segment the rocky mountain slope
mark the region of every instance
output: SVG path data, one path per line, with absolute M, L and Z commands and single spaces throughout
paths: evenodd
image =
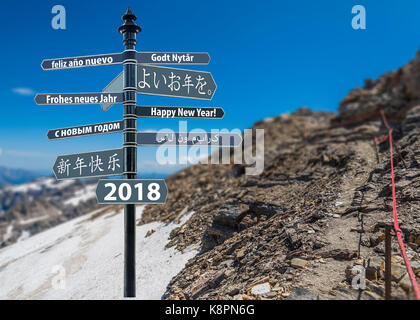
M 377 144 L 373 139 L 387 134 L 378 111 L 383 109 L 394 130 L 396 187 L 400 225 L 414 270 L 420 280 L 420 53 L 414 60 L 400 70 L 386 74 L 376 81 L 367 80 L 365 88 L 355 89 L 342 101 L 338 114 L 311 111 L 306 108 L 256 123 L 252 129 L 265 129 L 264 155 L 265 159 L 264 172 L 258 176 L 246 176 L 242 165 L 195 165 L 172 176 L 166 181 L 170 192 L 165 206 L 148 206 L 145 210 L 140 225 L 154 221 L 179 222 L 187 212 L 195 212 L 189 220 L 171 232 L 168 246 L 183 250 L 191 245 L 200 245 L 200 254 L 190 260 L 182 271 L 168 285 L 165 299 L 382 299 L 384 292 L 384 226 L 392 221 L 392 203 L 389 148 L 387 143 Z M 412 298 L 410 285 L 395 237 L 393 243 L 393 296 L 397 299 Z M 361 266 L 365 271 L 367 287 L 363 290 L 353 289 L 351 283 Z
M 39 178 L 30 182 L 15 186 L 11 185 L 0 187 L 0 248 L 26 238 L 32 235 L 101 207 L 97 203 L 95 194 L 96 186 L 96 180 L 81 181 L 77 180 L 57 181 L 54 177 L 48 178 Z
M 388 73 L 376 80 L 366 80 L 366 87 L 353 90 L 340 102 L 339 113 L 313 112 L 306 108 L 256 123 L 252 129 L 264 129 L 264 170 L 260 176 L 245 175 L 246 165 L 195 165 L 166 179 L 169 191 L 167 204 L 137 208 L 143 213 L 138 217 L 137 236 L 138 267 L 139 297 L 174 299 L 382 299 L 384 294 L 384 226 L 393 222 L 389 147 L 387 143 L 377 144 L 374 139 L 387 133 L 378 112 L 383 109 L 393 129 L 397 207 L 407 252 L 419 282 L 420 279 L 420 53 L 414 60 L 399 70 Z M 25 232 L 35 233 L 87 212 L 87 215 L 62 224 L 30 238 L 0 249 L 0 297 L 9 299 L 32 298 L 119 298 L 121 293 L 122 245 L 122 206 L 98 206 L 94 197 L 95 181 L 75 181 L 57 182 L 52 179 L 43 179 L 16 187 L 0 188 L 0 201 L 4 212 L 0 212 L 0 235 L 4 246 L 25 238 Z M 394 299 L 412 299 L 411 286 L 394 236 L 392 248 L 392 291 Z M 55 266 L 65 267 L 66 290 L 59 290 L 53 286 Z M 362 274 L 367 278 L 365 287 L 353 288 L 351 283 Z

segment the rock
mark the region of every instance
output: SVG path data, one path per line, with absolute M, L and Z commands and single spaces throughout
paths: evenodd
M 370 291 L 365 290 L 365 291 L 362 292 L 360 298 L 362 300 L 382 300 L 382 297 L 375 293 Z
M 351 284 L 353 280 L 356 276 L 360 274 L 364 271 L 362 266 L 358 265 L 354 265 L 352 266 L 350 265 L 346 267 L 345 272 L 346 280 Z
M 277 293 L 273 291 L 272 291 L 270 292 L 269 292 L 263 295 L 264 298 L 273 299 L 275 299 L 277 297 Z
M 411 282 L 408 273 L 406 273 L 401 279 L 398 283 L 399 286 L 407 293 L 409 293 L 412 288 Z
M 233 296 L 237 295 L 239 292 L 240 291 L 239 288 L 233 288 L 228 291 L 228 295 Z
M 378 285 L 374 284 L 371 282 L 370 281 L 367 285 L 367 289 L 372 292 L 373 292 L 381 297 L 384 297 L 385 293 L 385 290 L 383 286 Z
M 315 292 L 305 288 L 301 287 L 293 287 L 290 294 L 285 300 L 319 300 L 319 294 Z
M 381 278 L 384 268 L 384 262 L 381 258 L 377 257 L 373 257 L 368 260 L 368 261 L 366 269 L 366 278 L 369 280 L 376 281 Z
M 228 227 L 232 228 L 236 228 L 246 213 L 248 212 L 249 208 L 247 205 L 241 204 L 240 206 L 237 202 L 233 202 L 224 205 L 217 213 L 214 217 L 213 220 L 214 223 L 219 225 Z
M 383 241 L 384 241 L 385 237 L 385 234 L 381 232 L 377 232 L 370 236 L 370 247 L 375 247 Z
M 400 256 L 393 255 L 392 257 L 391 255 L 391 262 L 396 264 L 400 264 L 404 262 L 402 261 L 404 261 L 402 257 Z
M 146 238 L 153 234 L 155 231 L 153 228 L 152 230 L 150 230 L 146 233 L 145 238 Z
M 219 286 L 220 282 L 224 279 L 225 275 L 225 271 L 223 270 L 215 275 L 214 278 L 209 281 L 200 287 L 192 293 L 192 298 L 195 299 L 199 297 L 200 295 L 204 294 L 207 290 L 212 289 L 213 289 Z
M 290 263 L 291 266 L 298 269 L 304 269 L 308 263 L 308 261 L 298 258 L 293 258 Z
M 411 261 L 411 266 L 413 270 L 414 273 L 419 273 L 420 271 L 420 261 Z
M 240 164 L 235 164 L 233 167 L 233 168 L 232 172 L 234 177 L 237 178 L 243 175 L 244 173 L 245 175 L 245 166 L 244 166 Z
M 401 264 L 392 263 L 391 265 L 391 269 L 392 281 L 399 282 L 403 277 L 406 273 L 406 268 L 400 265 Z
M 358 257 L 358 253 L 356 250 L 340 249 L 336 249 L 329 251 L 322 254 L 323 257 L 326 258 L 333 258 L 337 260 L 351 260 Z
M 270 292 L 271 288 L 269 283 L 267 282 L 264 283 L 255 285 L 254 286 L 250 288 L 250 293 L 254 295 L 262 295 Z
M 380 110 L 384 110 L 388 116 L 393 119 L 400 120 L 404 119 L 407 111 L 407 106 L 412 102 L 414 103 L 419 100 L 420 84 L 420 65 L 420 52 L 418 52 L 414 60 L 413 60 L 403 67 L 395 71 L 384 74 L 380 78 L 375 81 L 371 80 L 365 83 L 365 87 L 352 90 L 341 102 L 339 108 L 339 115 L 335 121 L 338 123 L 356 123 L 378 118 Z
M 242 247 L 244 248 L 239 249 L 236 254 L 236 258 L 239 260 L 240 260 L 245 256 L 246 248 L 247 247 Z

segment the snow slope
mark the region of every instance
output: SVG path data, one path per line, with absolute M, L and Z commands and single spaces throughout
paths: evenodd
M 117 212 L 113 211 L 100 215 L 96 211 L 65 223 L 0 250 L 0 299 L 120 299 L 123 295 L 123 216 L 122 211 Z M 182 269 L 187 261 L 198 253 L 198 247 L 190 247 L 182 253 L 173 248 L 165 249 L 170 231 L 179 225 L 173 224 L 165 225 L 161 223 L 156 222 L 145 225 L 138 226 L 136 241 L 137 299 L 161 299 L 171 278 Z M 137 216 L 140 217 L 143 207 L 137 207 Z M 181 224 L 188 220 L 191 214 L 184 216 Z M 156 231 L 146 238 L 146 233 L 152 229 Z

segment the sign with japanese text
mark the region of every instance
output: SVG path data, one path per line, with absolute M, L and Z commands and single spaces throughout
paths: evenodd
M 139 64 L 137 67 L 137 93 L 142 94 L 167 96 L 196 99 L 211 100 L 216 89 L 216 85 L 210 72 L 207 72 L 181 69 L 161 67 Z
M 132 179 L 128 180 L 124 179 L 117 180 L 111 179 L 102 179 L 98 181 L 96 192 L 97 200 L 99 204 L 165 204 L 168 192 L 165 180 L 161 179 Z
M 122 175 L 124 171 L 124 162 L 123 149 L 114 149 L 112 150 L 108 150 L 98 151 L 76 154 L 63 155 L 57 157 L 53 167 L 53 171 L 57 180 L 68 179 L 91 177 Z

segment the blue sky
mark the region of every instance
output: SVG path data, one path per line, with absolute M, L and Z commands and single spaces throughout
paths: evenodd
M 42 59 L 119 52 L 123 51 L 122 38 L 116 29 L 122 24 L 121 17 L 129 5 L 138 18 L 137 22 L 144 29 L 138 36 L 137 51 L 176 51 L 209 52 L 211 60 L 209 65 L 192 68 L 211 72 L 218 86 L 212 101 L 207 101 L 149 96 L 138 96 L 138 103 L 146 105 L 173 105 L 222 106 L 226 113 L 223 120 L 188 120 L 188 128 L 202 128 L 208 130 L 215 128 L 248 128 L 256 121 L 305 106 L 318 110 L 336 111 L 339 102 L 352 88 L 362 86 L 365 78 L 376 78 L 384 72 L 394 70 L 411 60 L 419 48 L 420 30 L 420 0 L 391 1 L 387 0 L 293 1 L 189 1 L 64 1 L 19 1 L 3 3 L 0 13 L 1 29 L 0 71 L 1 112 L 0 121 L 0 165 L 49 172 L 57 155 L 116 148 L 122 145 L 122 135 L 118 134 L 50 141 L 45 137 L 48 129 L 117 120 L 122 119 L 122 105 L 116 105 L 104 114 L 97 105 L 68 106 L 36 106 L 33 100 L 34 93 L 51 92 L 63 93 L 80 92 L 100 92 L 122 69 L 121 65 L 44 72 L 40 66 Z M 139 168 L 144 172 L 171 172 L 178 167 L 160 167 L 154 164 L 155 148 L 142 146 L 139 150 Z M 141 130 L 177 129 L 179 120 L 140 119 L 138 125 Z M 67 30 L 54 30 L 51 26 L 51 7 L 61 3 L 66 9 Z M 352 30 L 352 7 L 357 4 L 365 5 L 367 13 L 367 30 Z

